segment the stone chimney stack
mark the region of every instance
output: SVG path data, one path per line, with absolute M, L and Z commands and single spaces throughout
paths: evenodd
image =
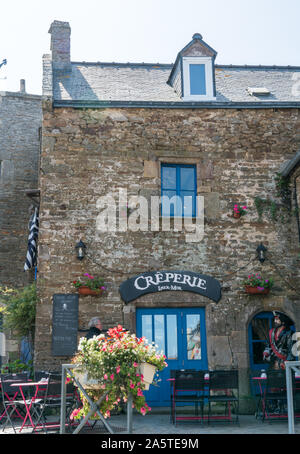
M 25 79 L 21 79 L 20 82 L 20 93 L 26 93 L 25 84 Z
M 49 31 L 51 35 L 51 42 L 52 60 L 53 68 L 57 70 L 66 71 L 71 71 L 70 54 L 70 41 L 71 29 L 69 23 L 55 20 L 51 25 Z

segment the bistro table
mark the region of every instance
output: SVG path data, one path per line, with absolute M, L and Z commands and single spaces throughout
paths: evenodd
M 49 380 L 45 379 L 38 382 L 36 382 L 30 381 L 21 383 L 21 382 L 12 383 L 10 386 L 13 387 L 18 387 L 23 400 L 26 411 L 25 417 L 24 418 L 23 423 L 19 431 L 20 432 L 22 431 L 25 425 L 27 418 L 30 422 L 29 426 L 33 428 L 35 427 L 35 426 L 32 420 L 32 416 L 31 411 L 32 405 L 35 401 L 37 397 L 40 390 L 44 390 L 47 385 L 48 381 Z M 31 396 L 31 398 L 27 399 L 26 398 L 24 394 L 25 387 L 26 389 L 30 388 L 34 387 L 35 389 Z
M 256 414 L 256 418 L 264 419 L 264 415 L 266 415 L 268 419 L 274 419 L 280 417 L 278 416 L 283 417 L 283 415 L 276 415 L 270 416 L 267 411 L 265 398 L 267 387 L 267 374 L 262 375 L 264 376 L 256 376 L 252 377 L 253 383 L 259 386 L 259 399 L 257 403 Z M 300 375 L 296 375 L 295 377 L 297 390 L 299 390 L 300 388 Z M 300 414 L 296 414 L 295 417 L 300 417 Z M 261 407 L 261 412 L 260 410 Z M 287 418 L 287 413 L 286 416 Z
M 15 400 L 19 392 L 20 391 L 16 390 L 13 396 L 10 396 L 6 393 L 4 393 L 6 398 L 9 400 L 7 401 L 11 401 L 11 402 Z M 15 410 L 15 411 L 19 418 L 23 420 L 24 420 L 24 418 L 20 413 L 16 407 Z M 6 410 L 4 410 L 2 414 L 0 416 L 0 422 L 3 419 L 6 413 Z M 0 390 L 1 388 L 1 379 L 0 381 Z M 12 382 L 13 384 L 13 381 Z

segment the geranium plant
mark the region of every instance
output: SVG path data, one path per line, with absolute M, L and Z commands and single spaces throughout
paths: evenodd
M 113 409 L 117 409 L 121 402 L 127 402 L 129 394 L 132 396 L 134 408 L 139 412 L 144 415 L 152 409 L 147 405 L 143 392 L 145 388 L 144 376 L 140 373 L 139 366 L 141 362 L 146 362 L 155 366 L 158 371 L 163 370 L 167 365 L 165 356 L 161 353 L 157 351 L 154 345 L 150 345 L 144 337 L 140 338 L 126 330 L 120 325 L 107 331 L 108 337 L 102 334 L 91 339 L 81 338 L 80 341 L 77 354 L 73 359 L 73 363 L 79 365 L 78 369 L 88 374 L 89 380 L 97 381 L 98 385 L 98 389 L 87 389 L 87 394 L 96 402 L 103 394 L 107 392 L 105 399 L 100 403 L 100 410 L 106 419 L 110 417 L 110 413 Z M 90 409 L 88 401 L 81 392 L 83 406 L 80 410 L 76 409 L 73 413 L 74 418 L 79 419 L 87 415 Z M 97 414 L 93 417 L 97 418 Z
M 235 204 L 234 207 L 234 215 L 239 216 L 237 217 L 242 216 L 246 214 L 248 208 L 246 207 L 248 206 L 241 206 L 237 204 Z
M 104 280 L 103 278 L 95 277 L 89 274 L 90 273 L 85 273 L 84 276 L 85 276 L 83 280 L 79 279 L 72 282 L 75 288 L 86 287 L 90 288 L 92 290 L 96 290 L 100 289 L 104 291 L 106 290 L 106 286 L 104 286 Z
M 263 277 L 258 273 L 254 274 L 250 274 L 247 279 L 243 281 L 243 285 L 246 286 L 257 288 L 262 291 L 266 289 L 270 289 L 273 286 L 274 282 L 273 278 L 267 278 Z

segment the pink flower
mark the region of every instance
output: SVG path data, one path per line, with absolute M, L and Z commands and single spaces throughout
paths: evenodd
M 119 374 L 121 368 L 119 367 L 121 366 L 117 366 L 116 369 L 116 373 Z
M 142 415 L 145 415 L 146 413 L 146 408 L 145 407 L 141 407 L 140 412 L 141 410 Z
M 131 382 L 130 384 L 130 388 L 133 389 L 134 389 L 135 385 Z
M 138 363 L 134 362 L 133 365 L 134 367 L 138 367 Z
M 143 397 L 143 393 L 141 389 L 139 388 L 138 387 L 137 395 L 141 397 Z
M 108 378 L 107 374 L 104 374 L 104 379 L 107 380 Z
M 111 374 L 110 378 L 113 382 L 114 378 L 114 374 Z

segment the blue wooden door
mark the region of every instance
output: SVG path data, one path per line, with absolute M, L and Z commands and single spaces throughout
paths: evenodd
M 206 342 L 205 319 L 205 308 L 193 308 L 187 309 L 159 308 L 151 309 L 137 308 L 137 337 L 145 336 L 150 344 L 154 342 L 158 350 L 163 352 L 166 356 L 166 361 L 169 366 L 159 373 L 159 379 L 158 386 L 151 385 L 149 391 L 145 391 L 146 402 L 151 406 L 168 406 L 170 403 L 170 383 L 168 380 L 171 369 L 207 369 L 207 355 Z

